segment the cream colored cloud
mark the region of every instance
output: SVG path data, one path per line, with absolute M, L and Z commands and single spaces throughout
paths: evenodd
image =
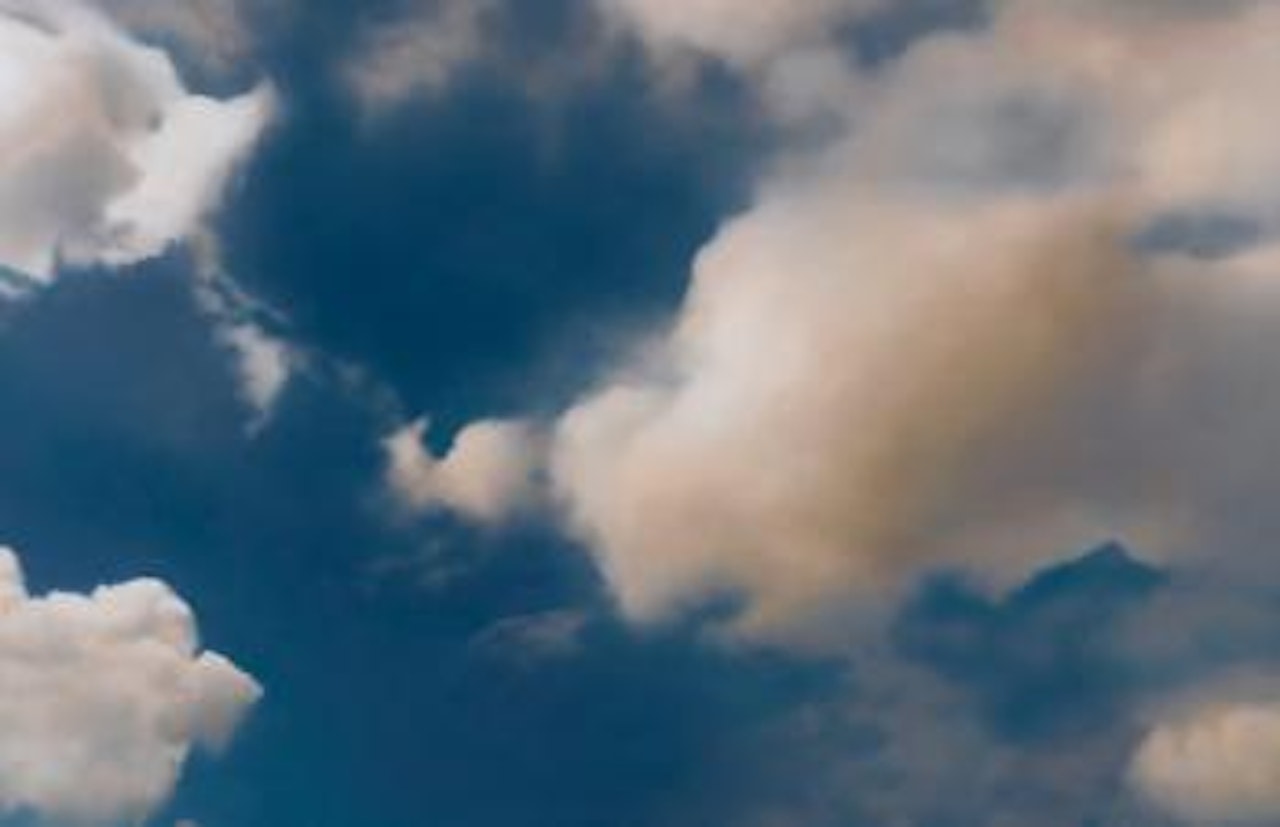
M 88 594 L 56 592 L 43 596 L 28 596 L 16 555 L 0 548 L 0 758 L 0 815 L 34 814 L 57 824 L 139 823 L 169 797 L 192 747 L 221 750 L 262 691 L 253 679 L 219 654 L 199 651 L 195 621 L 190 608 L 161 581 L 143 580 L 101 587 Z
M 475 519 L 489 521 L 507 517 L 529 502 L 534 492 L 534 474 L 537 463 L 537 438 L 528 426 L 516 422 L 494 421 L 477 422 L 458 433 L 448 453 L 442 457 L 434 457 L 423 443 L 428 423 L 420 419 L 392 435 L 384 442 L 388 463 L 387 481 L 391 491 L 401 504 L 414 511 L 451 509 Z
M 1170 814 L 1196 825 L 1269 824 L 1280 818 L 1280 704 L 1243 701 L 1205 702 L 1180 717 L 1159 724 L 1148 733 L 1135 755 L 1130 774 L 1139 791 L 1155 805 Z
M 1106 363 L 1130 347 L 1128 324 L 1142 307 L 1145 273 L 1117 241 L 1121 230 L 1108 210 L 1090 203 L 1045 206 L 1010 203 L 973 211 L 929 214 L 919 204 L 845 204 L 816 196 L 776 203 L 737 221 L 702 253 L 681 321 L 651 369 L 656 378 L 622 378 L 565 415 L 554 446 L 553 475 L 576 528 L 588 538 L 626 613 L 639 619 L 655 619 L 718 590 L 750 594 L 750 609 L 741 624 L 765 629 L 843 598 L 883 599 L 923 568 L 988 567 L 1013 580 L 1049 555 L 1096 541 L 1097 515 L 1083 514 L 1087 468 L 1097 448 L 1071 425 L 1093 414 L 1093 399 L 1108 383 Z
M 1280 306 L 1275 255 L 1258 246 L 1210 260 L 1144 247 L 1135 239 L 1168 212 L 1229 211 L 1273 232 L 1274 192 L 1280 192 L 1280 137 L 1262 78 L 1273 76 L 1280 10 L 1269 4 L 1136 6 L 1123 15 L 1103 5 L 1012 0 L 997 6 L 988 27 L 934 34 L 869 75 L 819 47 L 834 16 L 767 5 L 724 22 L 768 30 L 767 66 L 743 65 L 780 118 L 834 115 L 838 135 L 783 148 L 761 180 L 753 207 L 725 224 L 696 258 L 687 296 L 676 317 L 553 423 L 544 463 L 567 524 L 591 552 L 625 615 L 640 622 L 661 620 L 726 593 L 742 600 L 730 631 L 752 638 L 793 639 L 851 611 L 883 609 L 927 572 L 956 569 L 999 588 L 1054 560 L 1118 538 L 1151 561 L 1193 560 L 1275 578 L 1270 543 L 1280 527 L 1270 503 L 1280 486 L 1280 367 Z M 637 4 L 628 11 L 675 27 L 728 14 L 728 6 Z
M 1272 3 L 1138 3 L 1125 14 L 1111 7 L 1089 14 L 1090 4 L 1012 3 L 999 34 L 1023 52 L 1022 63 L 1033 66 L 1039 63 L 1061 66 L 1101 102 L 1126 172 L 1156 207 L 1204 201 L 1272 211 L 1275 207 L 1274 183 L 1280 179 L 1280 159 L 1274 149 L 1280 134 L 1280 118 L 1258 101 L 1266 93 L 1257 79 L 1275 74 L 1280 58 L 1272 44 L 1280 25 L 1280 9 Z
M 51 279 L 61 263 L 123 265 L 148 258 L 190 235 L 218 202 L 230 177 L 263 131 L 273 109 L 272 93 L 265 85 L 238 97 L 221 100 L 193 94 L 185 88 L 167 54 L 136 42 L 87 6 L 54 0 L 20 3 L 0 2 L 0 263 L 41 280 Z
M 1132 239 L 1163 210 L 1232 205 L 1265 220 L 1268 182 L 1280 183 L 1265 89 L 1280 14 L 1242 3 L 1230 13 L 1116 16 L 1069 4 L 1010 3 L 987 29 L 929 37 L 874 78 L 851 75 L 846 93 L 822 98 L 847 109 L 845 134 L 825 148 L 789 152 L 761 188 L 756 206 L 724 227 L 698 256 L 688 296 L 674 326 L 560 420 L 552 450 L 552 477 L 571 524 L 591 549 L 627 616 L 657 620 L 723 592 L 745 598 L 734 630 L 750 636 L 786 635 L 848 605 L 881 605 L 930 570 L 959 569 L 998 585 L 1016 581 L 1039 565 L 1116 537 L 1153 559 L 1170 559 L 1208 549 L 1237 565 L 1266 567 L 1261 539 L 1277 527 L 1265 502 L 1280 486 L 1274 467 L 1277 371 L 1271 367 L 1280 313 L 1264 258 L 1208 262 L 1139 250 Z M 821 85 L 839 84 L 839 72 L 822 71 Z

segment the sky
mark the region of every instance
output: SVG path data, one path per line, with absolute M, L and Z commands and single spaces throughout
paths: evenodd
M 1280 7 L 1256 0 L 0 0 L 0 827 L 1264 827 L 1280 823 L 1280 566 L 1275 550 L 1280 472 L 1280 128 L 1267 80 L 1280 70 Z

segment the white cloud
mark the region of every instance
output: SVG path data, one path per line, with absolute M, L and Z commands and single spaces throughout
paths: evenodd
M 478 520 L 496 520 L 509 516 L 529 501 L 533 493 L 538 441 L 532 431 L 521 423 L 501 421 L 480 421 L 458 433 L 448 454 L 441 458 L 433 457 L 422 442 L 427 430 L 426 421 L 417 421 L 390 436 L 384 444 L 388 460 L 388 483 L 393 494 L 403 505 L 412 510 L 452 509 Z
M 134 145 L 129 155 L 140 175 L 128 191 L 108 204 L 104 215 L 109 226 L 122 228 L 125 234 L 100 255 L 107 263 L 125 263 L 146 256 L 188 236 L 217 201 L 230 174 L 259 135 L 271 110 L 271 94 L 264 88 L 248 95 L 222 102 L 192 95 L 171 104 L 159 127 Z
M 447 89 L 458 71 L 481 56 L 486 49 L 485 24 L 496 8 L 491 0 L 440 0 L 432 5 L 420 4 L 409 15 L 372 26 L 364 32 L 344 68 L 344 80 L 363 107 L 375 113 L 397 106 L 418 95 L 437 96 Z
M 134 41 L 86 6 L 52 0 L 29 3 L 0 2 L 0 263 L 44 281 L 52 278 L 61 263 L 120 265 L 148 259 L 191 234 L 218 202 L 229 179 L 265 128 L 273 108 L 273 94 L 265 85 L 238 97 L 220 100 L 191 93 L 183 85 L 168 55 Z
M 186 89 L 169 54 L 138 42 L 89 5 L 55 0 L 0 0 L 0 264 L 34 280 L 6 291 L 19 292 L 55 278 L 60 268 L 70 265 L 123 266 L 153 257 L 178 242 L 196 242 L 198 254 L 212 245 L 203 224 L 266 127 L 275 107 L 273 91 L 264 84 L 245 94 L 223 100 L 202 96 Z M 288 377 L 288 350 L 213 291 L 201 290 L 202 305 L 215 320 L 218 337 L 234 355 L 244 398 L 262 422 Z M 181 25 L 187 37 L 233 25 L 235 5 L 203 1 L 193 5 L 158 3 L 151 0 L 112 0 L 97 5 L 124 23 L 146 32 Z M 220 268 L 212 268 L 224 292 L 235 289 Z
M 99 588 L 88 594 L 56 592 L 43 596 L 28 596 L 16 556 L 0 549 L 0 814 L 32 813 L 58 823 L 137 824 L 170 796 L 189 751 L 196 746 L 218 751 L 225 746 L 245 713 L 262 694 L 256 682 L 220 654 L 199 651 L 195 621 L 190 608 L 161 581 L 141 580 Z
M 1131 772 L 1134 783 L 1145 797 L 1166 812 L 1197 825 L 1271 824 L 1280 818 L 1280 702 L 1209 701 L 1176 718 L 1160 723 L 1145 738 L 1134 757 Z

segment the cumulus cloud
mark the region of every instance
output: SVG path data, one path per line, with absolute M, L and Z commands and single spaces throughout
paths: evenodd
M 188 91 L 167 54 L 136 42 L 87 6 L 54 0 L 21 3 L 5 0 L 0 13 L 0 264 L 42 281 L 50 280 L 61 265 L 125 265 L 154 256 L 193 233 L 217 204 L 229 180 L 265 128 L 273 108 L 273 92 L 265 85 L 229 99 L 214 99 Z
M 698 257 L 688 298 L 672 331 L 561 419 L 553 449 L 552 476 L 575 527 L 593 549 L 625 612 L 640 620 L 659 618 L 721 591 L 747 596 L 739 630 L 760 635 L 842 603 L 883 601 L 924 571 L 955 568 L 1007 584 L 1060 555 L 1118 536 L 1157 560 L 1225 546 L 1250 565 L 1265 564 L 1265 539 L 1276 527 L 1264 502 L 1280 485 L 1269 460 L 1241 462 L 1241 454 L 1267 455 L 1274 438 L 1276 372 L 1270 365 L 1280 310 L 1267 286 L 1275 274 L 1259 251 L 1215 262 L 1138 249 L 1133 237 L 1161 213 L 1225 205 L 1265 223 L 1278 174 L 1275 123 L 1257 97 L 1275 51 L 1261 45 L 1280 28 L 1275 9 L 1243 5 L 1233 14 L 1170 14 L 1121 20 L 1090 10 L 1012 2 L 987 30 L 927 39 L 880 77 L 850 85 L 848 132 L 829 149 L 788 159 L 747 214 L 728 223 Z M 1209 41 L 1217 58 L 1187 66 Z M 1202 425 L 1214 398 L 1212 436 Z
M 929 36 L 871 76 L 791 35 L 773 41 L 770 71 L 751 74 L 780 113 L 830 107 L 842 126 L 833 140 L 782 151 L 747 212 L 727 222 L 696 258 L 688 295 L 677 317 L 553 424 L 543 463 L 569 525 L 589 548 L 627 617 L 658 621 L 720 594 L 743 599 L 733 630 L 751 637 L 791 635 L 850 607 L 887 605 L 925 571 L 960 570 L 1000 587 L 1068 554 L 1120 537 L 1149 560 L 1188 560 L 1212 550 L 1216 564 L 1273 575 L 1276 421 L 1280 421 L 1280 383 L 1274 210 L 1280 186 L 1280 125 L 1257 78 L 1273 76 L 1280 10 L 1268 4 L 1150 4 L 1121 15 L 1109 5 L 1007 0 L 986 28 Z M 1151 226 L 1173 214 L 1225 214 L 1259 227 L 1257 238 L 1208 256 L 1140 241 Z M 714 2 L 663 18 L 663 4 L 635 4 L 628 13 L 693 24 Z M 781 7 L 763 4 L 764 31 L 802 25 Z M 402 468 L 435 469 L 408 438 L 398 442 Z M 448 505 L 432 472 L 421 500 Z M 526 456 L 540 446 L 511 440 L 499 454 Z
M 345 81 L 357 100 L 369 111 L 377 112 L 392 108 L 418 95 L 434 96 L 446 91 L 458 71 L 478 58 L 486 51 L 485 22 L 495 11 L 493 0 L 439 0 L 433 4 L 419 3 L 409 15 L 373 25 L 364 32 L 344 68 Z
M 141 580 L 98 588 L 88 594 L 54 592 L 44 596 L 28 595 L 16 555 L 0 549 L 0 759 L 0 815 L 34 814 L 57 823 L 98 824 L 138 823 L 170 797 L 186 757 L 194 746 L 217 751 L 225 746 L 246 712 L 262 694 L 257 682 L 221 655 L 199 651 L 195 620 L 189 606 L 161 581 Z
M 829 202 L 781 202 L 736 222 L 701 256 L 686 308 L 648 376 L 623 377 L 570 411 L 559 424 L 552 469 L 574 524 L 590 541 L 627 614 L 653 620 L 718 590 L 752 595 L 751 623 L 766 625 L 856 591 L 869 600 L 921 569 L 967 559 L 1025 574 L 1015 538 L 1038 535 L 1056 552 L 1092 541 L 1069 496 L 1057 497 L 1044 469 L 1070 479 L 1073 460 L 1054 434 L 1086 414 L 1094 371 L 1122 343 L 1143 275 L 1117 244 L 1109 214 L 1085 203 L 1042 210 L 1017 203 L 969 213 L 962 224 L 954 214 L 928 215 L 920 206 Z
M 1280 703 L 1248 701 L 1209 701 L 1154 727 L 1142 742 L 1133 760 L 1130 774 L 1139 791 L 1155 805 L 1187 822 L 1200 825 L 1246 824 L 1271 824 L 1280 818 Z
M 475 423 L 458 433 L 450 450 L 444 457 L 434 457 L 423 444 L 428 424 L 421 420 L 409 425 L 387 438 L 384 445 L 388 461 L 388 483 L 392 493 L 402 505 L 413 511 L 451 509 L 478 520 L 494 520 L 509 516 L 530 500 L 533 491 L 537 440 L 532 430 L 522 423 L 492 420 Z

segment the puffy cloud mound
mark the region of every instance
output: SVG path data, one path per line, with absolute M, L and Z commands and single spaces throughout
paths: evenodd
M 1228 209 L 1266 228 L 1280 171 L 1274 149 L 1280 126 L 1259 103 L 1257 77 L 1269 75 L 1280 14 L 1243 5 L 1233 14 L 1114 17 L 1088 5 L 1070 10 L 1015 1 L 986 30 L 928 39 L 873 81 L 851 82 L 841 104 L 853 108 L 846 134 L 827 150 L 793 159 L 764 186 L 757 206 L 725 227 L 697 258 L 690 293 L 673 329 L 561 419 L 552 451 L 552 476 L 575 529 L 588 541 L 627 615 L 657 619 L 722 591 L 747 598 L 739 631 L 768 635 L 848 603 L 873 604 L 897 593 L 923 571 L 958 568 L 1006 584 L 1053 559 L 1116 536 L 1159 558 L 1217 545 L 1263 563 L 1264 538 L 1276 528 L 1264 500 L 1280 486 L 1269 461 L 1240 463 L 1241 455 L 1267 456 L 1280 406 L 1270 354 L 1280 343 L 1280 303 L 1269 288 L 1275 258 L 1264 249 L 1231 250 L 1214 262 L 1178 251 L 1142 248 L 1143 229 L 1168 213 Z M 1217 44 L 1215 60 L 1185 66 L 1205 41 Z M 1212 436 L 1200 425 L 1209 399 L 1219 399 Z M 1250 115 L 1221 130 L 1218 111 Z
M 1146 737 L 1134 759 L 1131 775 L 1141 792 L 1159 807 L 1192 823 L 1207 825 L 1240 824 L 1271 824 L 1280 819 L 1280 703 L 1208 703 L 1179 720 L 1160 724 Z
M 587 544 L 628 618 L 652 622 L 727 593 L 742 600 L 733 631 L 752 637 L 789 636 L 838 615 L 890 602 L 929 571 L 958 570 L 998 585 L 1016 582 L 1045 564 L 1117 537 L 1156 562 L 1212 550 L 1219 564 L 1275 577 L 1271 540 L 1280 528 L 1271 504 L 1280 482 L 1275 422 L 1280 421 L 1280 295 L 1273 289 L 1279 254 L 1280 124 L 1258 79 L 1275 75 L 1280 10 L 1268 4 L 1139 3 L 1121 14 L 1112 4 L 1006 0 L 985 28 L 933 34 L 870 75 L 820 54 L 821 72 L 791 71 L 815 56 L 804 36 L 766 39 L 777 59 L 747 72 L 781 113 L 827 107 L 839 134 L 816 144 L 811 135 L 775 163 L 751 210 L 727 223 L 698 256 L 686 300 L 676 319 L 555 422 L 543 461 L 571 529 Z M 848 6 L 810 24 L 797 4 L 761 5 L 756 12 L 714 3 L 673 6 L 635 1 L 626 13 L 693 27 L 702 14 L 771 32 L 831 24 Z M 486 516 L 504 509 L 476 507 L 403 440 L 392 472 L 420 499 Z M 510 432 L 497 455 L 526 457 L 541 447 Z M 1197 241 L 1167 227 L 1200 226 Z
M 1143 274 L 1117 241 L 1110 214 L 1090 203 L 1044 208 L 1015 203 L 968 211 L 964 221 L 946 212 L 930 215 L 923 207 L 805 199 L 775 203 L 731 225 L 700 258 L 691 296 L 651 375 L 622 379 L 569 412 L 560 424 L 552 472 L 576 525 L 591 542 L 628 615 L 651 620 L 718 590 L 746 592 L 753 599 L 747 623 L 765 627 L 854 592 L 870 600 L 921 569 L 963 561 L 1008 569 L 1012 578 L 1028 573 L 1020 537 L 1036 536 L 1054 551 L 1085 546 L 1097 525 L 1077 520 L 1069 486 L 1100 456 L 1069 456 L 1091 448 L 1070 420 L 1088 416 L 1088 397 L 1141 300 Z
M 96 13 L 75 3 L 46 0 L 28 2 L 0 1 L 0 264 L 41 281 L 52 277 L 60 263 L 122 265 L 149 258 L 190 235 L 218 202 L 230 176 L 264 129 L 272 110 L 273 95 L 266 85 L 225 101 L 188 92 L 167 54 L 134 41 Z
M 38 597 L 27 594 L 17 557 L 6 549 L 0 549 L 0 816 L 31 813 L 58 823 L 110 824 L 139 822 L 170 796 L 191 747 L 222 748 L 262 691 L 255 681 L 220 654 L 199 651 L 194 617 L 189 607 L 162 582 L 144 579 L 96 589 L 88 595 L 57 592 Z
M 486 421 L 473 424 L 458 434 L 450 451 L 442 458 L 433 457 L 423 444 L 428 423 L 418 420 L 389 437 L 384 444 L 388 459 L 388 481 L 393 495 L 410 510 L 452 509 L 477 520 L 495 520 L 508 516 L 529 500 L 534 488 L 533 476 L 537 462 L 536 438 L 531 429 L 518 422 Z

